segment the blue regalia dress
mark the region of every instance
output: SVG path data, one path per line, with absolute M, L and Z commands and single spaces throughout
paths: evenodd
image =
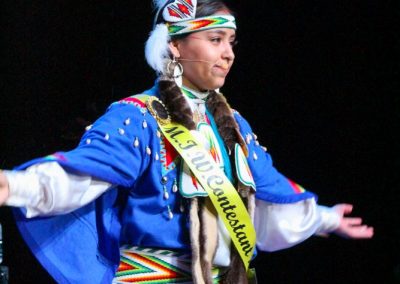
M 119 264 L 120 256 L 120 246 L 125 244 L 185 251 L 190 251 L 189 222 L 187 210 L 181 210 L 188 206 L 187 200 L 175 190 L 178 183 L 181 159 L 171 146 L 160 133 L 157 123 L 138 96 L 133 96 L 112 104 L 103 115 L 84 134 L 77 148 L 67 152 L 58 152 L 46 157 L 33 160 L 15 169 L 22 170 L 33 165 L 52 161 L 58 162 L 67 172 L 88 175 L 111 184 L 111 188 L 95 200 L 81 208 L 62 215 L 43 217 L 27 218 L 23 208 L 14 209 L 19 229 L 30 248 L 42 264 L 59 283 L 111 283 Z M 238 113 L 234 111 L 234 117 L 240 128 L 241 135 L 247 143 L 248 153 L 247 161 L 256 187 L 256 199 L 277 204 L 286 204 L 314 198 L 314 194 L 304 190 L 281 174 L 273 167 L 270 155 L 259 145 L 247 121 Z M 157 86 L 143 93 L 152 96 L 159 96 Z

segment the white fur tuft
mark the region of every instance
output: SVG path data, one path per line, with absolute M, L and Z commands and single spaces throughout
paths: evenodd
M 158 73 L 162 73 L 164 69 L 164 62 L 166 58 L 169 58 L 169 49 L 168 44 L 170 40 L 168 33 L 168 27 L 164 24 L 157 24 L 151 33 L 145 45 L 145 57 L 148 64 Z
M 168 0 L 153 0 L 153 4 L 156 9 L 158 9 L 162 7 Z

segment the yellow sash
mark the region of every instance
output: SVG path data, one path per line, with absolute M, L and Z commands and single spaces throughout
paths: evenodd
M 256 233 L 251 219 L 243 202 L 235 188 L 210 155 L 191 133 L 188 129 L 181 125 L 171 122 L 169 118 L 164 118 L 157 114 L 157 109 L 161 103 L 155 96 L 146 101 L 149 110 L 156 119 L 161 130 L 166 138 L 177 151 L 187 164 L 200 183 L 207 192 L 220 217 L 221 217 L 240 256 L 247 270 L 254 251 L 256 240 Z M 153 109 L 152 105 L 158 106 Z

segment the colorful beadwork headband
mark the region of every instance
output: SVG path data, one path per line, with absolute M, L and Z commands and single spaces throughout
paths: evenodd
M 195 18 L 197 6 L 197 0 L 171 0 L 167 1 L 164 1 L 164 4 L 159 6 L 159 10 L 157 14 L 156 19 L 157 19 L 159 13 L 163 13 L 162 14 L 163 19 L 167 22 L 177 22 Z M 157 2 L 162 2 L 161 0 Z
M 211 29 L 220 28 L 227 28 L 236 29 L 236 25 L 235 18 L 231 15 L 214 15 L 198 18 L 196 16 L 197 0 L 154 0 L 154 4 L 158 9 L 155 18 L 154 26 L 145 47 L 145 56 L 148 63 L 156 72 L 161 73 L 164 71 L 165 60 L 169 58 L 169 51 L 168 44 L 171 40 L 171 36 L 179 35 Z M 157 24 L 158 19 L 161 16 L 166 23 Z
M 212 15 L 214 16 L 203 17 L 192 20 L 188 20 L 172 23 L 167 24 L 170 37 L 171 36 L 200 31 L 203 30 L 219 28 L 229 28 L 236 29 L 236 25 L 234 16 L 229 15 Z

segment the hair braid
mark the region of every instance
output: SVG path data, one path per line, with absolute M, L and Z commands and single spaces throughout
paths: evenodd
M 194 130 L 196 128 L 195 124 L 193 120 L 193 114 L 190 107 L 186 101 L 180 89 L 176 84 L 174 80 L 172 80 L 165 76 L 161 76 L 158 82 L 160 97 L 166 106 L 168 110 L 172 120 L 184 126 L 190 130 Z

